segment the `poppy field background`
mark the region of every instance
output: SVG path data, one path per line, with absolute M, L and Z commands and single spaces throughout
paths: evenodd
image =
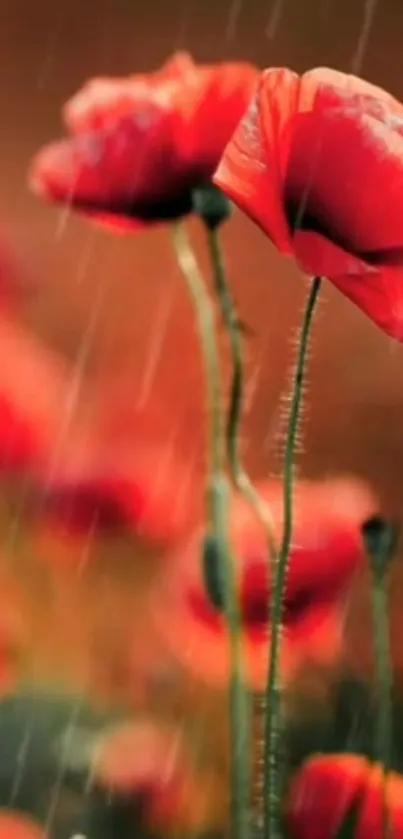
M 105 440 L 121 439 L 123 457 L 134 457 L 150 447 L 152 468 L 166 473 L 163 496 L 181 486 L 172 455 L 181 457 L 185 474 L 181 497 L 190 522 L 199 515 L 202 502 L 206 413 L 200 352 L 191 310 L 166 228 L 152 229 L 134 237 L 114 237 L 62 207 L 52 207 L 28 192 L 28 165 L 39 148 L 61 133 L 60 108 L 87 78 L 151 71 L 177 49 L 187 49 L 201 62 L 240 60 L 263 66 L 291 66 L 298 71 L 324 64 L 346 72 L 355 71 L 402 99 L 401 45 L 403 22 L 398 0 L 383 0 L 376 8 L 366 44 L 366 3 L 348 0 L 244 0 L 243 4 L 226 0 L 100 0 L 55 3 L 50 0 L 0 0 L 0 47 L 1 53 L 0 220 L 29 269 L 13 307 L 13 319 L 32 336 L 38 336 L 78 378 L 62 438 L 89 416 L 102 414 Z M 141 675 L 156 645 L 146 592 L 160 548 L 143 549 L 127 537 L 76 538 L 72 529 L 52 531 L 24 511 L 24 484 L 3 481 L 0 524 L 5 549 L 19 552 L 25 627 L 23 672 L 34 684 L 44 679 L 56 689 L 83 685 L 91 670 L 91 689 L 99 703 L 122 700 L 159 720 L 156 731 L 141 720 L 118 754 L 112 786 L 147 794 L 147 831 L 179 835 L 223 832 L 227 800 L 226 699 L 189 679 L 172 686 L 168 674 L 158 672 L 152 697 L 142 687 Z M 348 472 L 373 486 L 383 513 L 403 519 L 403 476 L 403 351 L 327 283 L 321 294 L 312 341 L 297 464 L 302 477 L 321 479 Z M 283 258 L 246 218 L 237 211 L 222 231 L 226 264 L 242 322 L 246 324 L 245 346 L 247 393 L 242 431 L 246 466 L 255 479 L 280 474 L 285 428 L 285 410 L 304 295 L 299 270 Z M 313 670 L 306 673 L 290 698 L 290 734 L 295 764 L 316 745 L 326 751 L 348 751 L 348 741 L 340 742 L 338 724 L 345 734 L 354 716 L 343 719 L 342 689 Z M 71 784 L 63 793 L 51 831 L 63 839 L 77 832 L 98 839 L 121 825 L 122 837 L 130 834 L 133 812 L 110 813 L 98 790 L 83 803 Z M 349 612 L 350 667 L 368 676 L 369 609 L 366 589 Z M 393 655 L 398 693 L 403 687 L 403 658 L 400 647 L 403 572 L 399 558 L 394 569 L 391 606 Z M 27 809 L 42 821 L 52 804 L 53 779 L 45 793 L 34 791 L 35 759 L 20 799 L 36 802 Z M 159 784 L 159 770 L 172 751 L 180 755 L 166 783 Z M 189 222 L 205 268 L 209 265 L 199 224 Z M 21 833 L 4 825 L 6 839 L 34 839 L 35 833 Z M 359 839 L 379 839 L 371 816 Z M 178 746 L 169 726 L 180 718 L 184 739 Z M 24 720 L 46 718 L 34 705 L 22 712 Z M 90 569 L 84 577 L 71 575 L 71 566 L 87 563 Z M 367 714 L 366 700 L 352 692 L 350 702 Z M 169 556 L 178 534 L 163 530 Z M 53 729 L 59 733 L 71 711 L 67 705 Z M 122 636 L 133 646 L 132 655 L 119 654 Z M 74 742 L 67 750 L 73 775 L 76 768 Z M 104 784 L 110 767 L 100 761 L 99 776 Z M 403 822 L 400 803 L 395 811 L 399 831 Z M 19 707 L 8 712 L 18 728 Z M 357 751 L 370 749 L 363 733 Z M 131 758 L 140 753 L 149 757 L 138 765 Z M 226 370 L 228 363 L 222 329 L 222 354 Z M 392 764 L 402 772 L 401 752 Z M 334 785 L 340 777 L 328 770 Z M 0 783 L 0 798 L 9 793 Z M 55 561 L 50 574 L 47 557 Z M 328 724 L 334 710 L 334 729 Z
M 51 342 L 72 358 L 92 316 L 99 286 L 107 286 L 88 351 L 87 366 L 103 384 L 124 366 L 122 386 L 125 401 L 140 379 L 166 424 L 179 425 L 182 442 L 193 450 L 196 422 L 203 413 L 200 388 L 187 386 L 199 373 L 198 355 L 186 301 L 164 231 L 122 242 L 89 228 L 72 214 L 67 221 L 30 195 L 25 184 L 26 169 L 34 151 L 60 132 L 59 107 L 88 77 L 153 69 L 176 47 L 187 47 L 203 60 L 233 58 L 253 61 L 261 65 L 290 65 L 298 70 L 324 63 L 348 71 L 352 65 L 363 21 L 363 4 L 358 2 L 324 6 L 321 2 L 285 3 L 274 39 L 268 39 L 261 30 L 270 17 L 270 6 L 252 1 L 241 11 L 234 37 L 226 38 L 230 3 L 152 3 L 140 11 L 135 3 L 99 3 L 94 23 L 90 4 L 58 7 L 40 1 L 31 12 L 25 3 L 3 3 L 4 25 L 0 36 L 4 63 L 0 91 L 3 113 L 1 214 L 9 224 L 16 224 L 41 258 L 40 281 L 33 297 L 23 303 L 24 317 Z M 309 374 L 310 403 L 304 430 L 305 443 L 301 463 L 304 472 L 319 474 L 335 468 L 352 470 L 374 479 L 387 505 L 399 506 L 400 478 L 395 466 L 400 450 L 400 378 L 401 350 L 380 335 L 338 295 L 327 287 L 315 334 L 315 349 Z M 270 366 L 270 376 L 258 377 L 246 424 L 248 466 L 264 475 L 274 456 L 264 443 L 276 424 L 276 411 L 290 362 L 293 331 L 299 317 L 303 292 L 295 267 L 284 263 L 247 220 L 238 214 L 225 233 L 228 267 L 243 317 L 256 334 L 250 339 L 254 355 Z M 364 75 L 399 96 L 399 8 L 386 1 L 378 6 L 362 69 Z M 156 369 L 149 372 L 152 341 L 165 323 L 171 290 L 176 300 Z M 273 314 L 267 277 L 276 272 L 276 310 Z M 155 276 L 154 283 L 144 281 L 141 296 L 136 289 L 140 276 Z M 127 304 L 131 294 L 137 298 L 133 309 Z M 179 355 L 181 359 L 181 381 L 176 374 Z M 143 382 L 154 375 L 152 388 Z M 190 353 L 181 353 L 185 341 Z

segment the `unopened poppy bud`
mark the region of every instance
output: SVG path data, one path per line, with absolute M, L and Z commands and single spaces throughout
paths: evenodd
M 362 526 L 361 531 L 366 551 L 370 560 L 372 572 L 376 575 L 381 578 L 387 569 L 396 549 L 399 535 L 399 528 L 397 524 L 386 519 L 379 515 L 375 515 L 365 521 Z
M 211 604 L 219 611 L 223 611 L 224 605 L 221 564 L 220 545 L 216 535 L 208 534 L 203 541 L 202 552 L 203 577 L 207 596 Z
M 193 201 L 193 209 L 195 214 L 199 216 L 210 230 L 214 230 L 230 217 L 231 211 L 231 203 L 221 190 L 212 184 L 207 184 L 194 190 L 192 195 Z

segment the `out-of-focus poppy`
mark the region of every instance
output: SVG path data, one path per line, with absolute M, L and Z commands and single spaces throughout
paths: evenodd
M 112 382 L 96 401 L 95 414 L 88 456 L 80 459 L 66 458 L 54 469 L 50 480 L 33 488 L 39 511 L 43 510 L 54 533 L 63 531 L 69 540 L 91 531 L 104 534 L 129 533 L 145 546 L 165 550 L 171 548 L 188 533 L 197 521 L 200 510 L 200 469 L 194 457 L 183 455 L 168 434 L 164 434 L 164 425 L 161 421 L 161 405 L 157 417 L 150 407 L 132 410 L 115 398 Z
M 214 792 L 208 774 L 200 776 L 182 736 L 177 730 L 147 720 L 124 725 L 101 737 L 95 747 L 92 771 L 94 780 L 102 786 L 108 788 L 116 794 L 139 797 L 144 803 L 145 819 L 150 826 L 170 831 L 174 829 L 190 832 L 206 829 L 214 807 Z M 221 801 L 221 806 L 225 809 L 225 803 Z
M 304 764 L 290 784 L 287 796 L 285 815 L 290 834 L 294 839 L 331 839 L 336 836 L 344 820 L 351 808 L 357 807 L 357 821 L 354 835 L 359 839 L 380 839 L 384 834 L 384 802 L 385 802 L 391 831 L 390 835 L 396 839 L 403 834 L 403 777 L 393 772 L 388 773 L 385 785 L 383 779 L 383 770 L 379 764 L 372 764 L 365 758 L 357 755 L 344 754 L 313 757 Z
M 376 511 L 376 500 L 367 487 L 357 481 L 341 478 L 319 482 L 299 482 L 295 487 L 293 544 L 287 583 L 281 659 L 283 681 L 287 683 L 307 660 L 324 665 L 335 663 L 342 651 L 342 618 L 340 606 L 348 584 L 364 560 L 361 542 L 360 527 L 362 520 Z M 167 567 L 167 573 L 152 593 L 151 607 L 155 621 L 172 654 L 197 677 L 219 686 L 225 685 L 229 680 L 231 661 L 228 633 L 223 614 L 209 602 L 203 578 L 201 560 L 202 535 L 199 531 Z M 242 636 L 246 675 L 249 682 L 255 689 L 263 688 L 267 675 L 267 660 L 270 637 L 268 622 L 269 599 L 271 594 L 269 564 L 266 540 L 262 527 L 243 498 L 238 496 L 234 499 L 230 515 L 230 531 L 237 564 L 236 570 L 243 616 Z M 281 533 L 283 517 L 283 490 L 280 482 L 272 481 L 260 486 L 261 497 L 271 506 L 279 537 Z
M 169 448 L 156 439 L 149 415 L 134 416 L 130 432 L 106 421 L 101 406 L 89 395 L 80 400 L 77 377 L 64 361 L 21 328 L 9 314 L 3 313 L 0 319 L 0 472 L 23 474 L 27 479 L 24 494 L 25 506 L 47 514 L 48 520 L 63 526 L 71 533 L 85 533 L 93 526 L 98 530 L 128 529 L 145 539 L 169 546 L 175 539 L 183 537 L 189 514 L 188 496 L 192 477 L 186 464 L 179 464 L 166 456 Z
M 32 428 L 26 418 L 15 409 L 10 401 L 5 394 L 0 394 L 0 471 L 7 472 L 13 472 L 23 470 L 35 463 L 37 451 L 35 436 Z
M 158 71 L 119 79 L 101 78 L 88 82 L 65 106 L 63 115 L 70 138 L 49 145 L 39 152 L 31 167 L 30 182 L 35 192 L 55 201 L 67 202 L 77 209 L 123 230 L 176 218 L 192 211 L 192 191 L 211 178 L 226 144 L 246 108 L 258 78 L 258 71 L 249 64 L 227 63 L 216 65 L 196 65 L 187 53 L 177 53 Z
M 73 370 L 55 353 L 32 336 L 6 312 L 2 312 L 0 319 L 0 469 L 17 469 L 44 474 L 66 460 L 70 463 L 88 458 L 92 447 L 93 433 L 93 417 L 85 416 L 79 400 L 79 383 Z
M 6 809 L 0 809 L 0 839 L 46 839 L 46 833 L 39 823 L 24 813 Z
M 71 408 L 71 398 L 73 377 L 68 374 L 67 368 L 54 352 L 44 347 L 17 322 L 12 308 L 19 298 L 19 292 L 29 289 L 29 282 L 24 286 L 25 272 L 16 262 L 10 249 L 0 240 L 0 436 L 0 472 L 20 472 L 32 468 L 47 459 L 57 442 L 63 423 L 63 409 Z
M 119 446 L 119 440 L 103 445 L 103 440 L 98 440 L 93 461 L 83 461 L 82 467 L 69 469 L 69 465 L 55 473 L 42 495 L 38 486 L 37 490 L 39 503 L 48 517 L 71 534 L 87 533 L 93 526 L 97 531 L 111 533 L 125 530 L 154 547 L 171 548 L 188 532 L 194 520 L 194 504 L 187 497 L 186 488 L 190 490 L 189 471 L 186 465 L 166 458 L 166 448 L 163 442 L 151 442 L 140 434 L 138 440 L 133 428 L 133 439 L 126 449 Z
M 273 68 L 264 72 L 252 104 L 227 147 L 214 179 L 215 183 L 260 226 L 281 252 L 294 255 L 302 270 L 310 275 L 326 277 L 389 335 L 403 341 L 403 296 L 402 287 L 403 252 L 402 195 L 403 171 L 403 106 L 386 92 L 358 78 L 324 68 L 315 69 L 300 76 L 288 69 Z

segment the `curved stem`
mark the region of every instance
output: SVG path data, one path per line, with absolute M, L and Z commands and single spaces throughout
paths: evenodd
M 210 483 L 208 495 L 208 509 L 210 530 L 218 545 L 224 580 L 225 608 L 228 625 L 231 658 L 232 662 L 230 688 L 231 801 L 232 832 L 234 839 L 248 839 L 250 824 L 250 716 L 249 701 L 243 671 L 241 635 L 241 618 L 237 592 L 235 565 L 228 532 L 228 514 L 230 487 L 225 474 L 225 438 L 222 408 L 222 393 L 220 369 L 220 361 L 215 332 L 215 315 L 214 308 L 193 252 L 184 225 L 177 225 L 174 229 L 174 244 L 179 266 L 186 281 L 197 317 L 205 367 L 210 424 L 209 445 L 209 471 Z
M 273 561 L 277 553 L 277 547 L 274 532 L 274 521 L 269 507 L 263 501 L 244 468 L 239 450 L 239 435 L 242 412 L 244 389 L 244 373 L 242 339 L 242 334 L 236 309 L 229 284 L 227 280 L 223 264 L 219 239 L 218 227 L 207 227 L 208 244 L 213 271 L 214 287 L 220 307 L 225 327 L 229 338 L 232 367 L 232 377 L 229 407 L 226 428 L 226 442 L 227 456 L 232 478 L 237 489 L 242 493 L 263 526 L 267 535 L 269 554 Z
M 268 560 L 274 565 L 278 550 L 275 537 L 273 517 L 269 506 L 264 502 L 244 468 L 240 452 L 240 430 L 244 392 L 244 373 L 242 332 L 236 307 L 225 272 L 219 240 L 219 227 L 206 224 L 207 238 L 213 273 L 214 288 L 220 306 L 222 317 L 229 341 L 232 369 L 232 378 L 226 428 L 226 445 L 227 457 L 232 479 L 236 487 L 254 511 L 266 534 L 268 549 Z M 264 773 L 264 744 L 261 738 L 255 745 L 254 758 L 256 779 L 252 807 L 252 829 L 254 837 L 261 835 L 264 821 L 265 800 L 264 789 L 265 782 Z M 266 697 L 264 693 L 254 698 L 255 714 L 264 721 L 266 717 Z
M 271 638 L 268 676 L 266 692 L 267 702 L 265 741 L 265 771 L 266 787 L 265 836 L 274 839 L 281 836 L 279 825 L 279 812 L 278 769 L 280 757 L 281 719 L 281 687 L 279 683 L 279 652 L 282 628 L 283 606 L 293 527 L 293 487 L 294 455 L 303 390 L 305 366 L 313 316 L 321 285 L 321 277 L 316 277 L 312 281 L 304 313 L 292 389 L 290 414 L 288 424 L 284 464 L 284 520 L 282 541 L 275 568 L 271 609 Z
M 210 423 L 209 442 L 209 474 L 214 475 L 224 471 L 225 459 L 225 450 L 224 423 L 222 407 L 222 392 L 219 355 L 215 333 L 215 316 L 214 307 L 207 290 L 205 282 L 191 246 L 187 232 L 183 224 L 176 224 L 173 231 L 174 243 L 176 255 L 181 272 L 186 282 L 198 323 L 205 373 L 207 393 L 208 414 Z

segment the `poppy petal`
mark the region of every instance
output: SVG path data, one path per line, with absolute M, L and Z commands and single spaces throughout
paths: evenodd
M 41 510 L 45 509 L 47 516 L 64 526 L 71 532 L 84 533 L 94 525 L 98 531 L 111 532 L 126 529 L 152 545 L 167 548 L 173 545 L 186 534 L 194 519 L 194 505 L 186 500 L 186 490 L 193 478 L 185 464 L 174 462 L 167 458 L 166 448 L 158 443 L 150 445 L 144 437 L 141 448 L 133 444 L 131 451 L 119 452 L 119 439 L 108 446 L 99 441 L 93 452 L 93 460 L 82 461 L 81 468 L 72 468 L 68 462 L 52 472 L 51 481 L 40 484 L 38 480 L 35 489 Z
M 344 275 L 332 277 L 333 284 L 348 298 L 373 320 L 387 335 L 398 341 L 403 341 L 403 268 L 386 267 L 381 268 L 378 272 L 371 272 L 360 278 L 349 275 Z
M 294 242 L 297 261 L 302 269 L 311 276 L 321 276 L 329 278 L 334 286 L 361 310 L 365 313 L 389 336 L 399 341 L 403 340 L 403 268 L 385 265 L 380 267 L 356 258 L 320 234 L 309 231 L 299 230 L 294 233 Z M 391 255 L 385 255 L 385 261 Z
M 46 831 L 32 818 L 23 813 L 11 810 L 2 809 L 0 812 L 0 839 L 46 839 Z
M 352 97 L 361 98 L 361 102 L 370 100 L 374 103 L 379 102 L 386 106 L 391 113 L 397 116 L 402 115 L 403 105 L 390 94 L 382 88 L 359 77 L 352 74 L 348 74 L 326 67 L 319 67 L 311 70 L 304 74 L 307 85 L 312 85 L 315 90 L 322 84 L 327 86 L 329 95 L 331 87 L 337 91 L 344 90 L 347 97 Z
M 346 84 L 340 88 L 329 87 L 317 74 L 318 85 L 310 112 L 301 111 L 295 115 L 291 128 L 292 135 L 285 179 L 285 201 L 301 217 L 297 224 L 308 230 L 312 219 L 336 242 L 348 247 L 355 254 L 379 251 L 403 246 L 403 226 L 401 220 L 403 213 L 403 137 L 397 131 L 396 116 L 389 113 L 384 100 L 378 101 L 347 93 L 349 89 Z M 309 80 L 304 76 L 300 86 L 310 88 Z M 399 117 L 403 131 L 403 108 Z M 388 124 L 393 115 L 393 130 Z
M 122 79 L 100 78 L 87 83 L 66 105 L 63 114 L 70 138 L 45 147 L 34 159 L 29 176 L 31 188 L 37 194 L 57 202 L 65 202 L 110 228 L 112 217 L 116 216 L 116 229 L 123 233 L 126 227 L 132 230 L 147 224 L 172 220 L 192 212 L 192 191 L 211 177 L 225 145 L 246 107 L 258 77 L 258 71 L 248 64 L 195 65 L 188 53 L 176 53 L 163 67 L 153 73 L 132 75 Z M 121 221 L 134 219 L 133 225 Z
M 284 143 L 289 131 L 289 123 L 297 109 L 300 90 L 300 81 L 298 75 L 288 70 L 275 69 L 264 72 L 255 96 L 244 119 L 240 122 L 226 149 L 213 179 L 214 183 L 219 187 L 266 232 L 281 252 L 293 253 L 289 227 L 284 206 L 283 189 L 283 169 L 286 164 L 287 153 Z
M 331 277 L 332 283 L 337 284 L 337 278 L 341 276 L 356 278 L 362 283 L 367 274 L 373 274 L 377 280 L 380 270 L 353 255 L 321 234 L 310 230 L 296 229 L 293 236 L 293 242 L 297 261 L 300 267 L 307 275 L 314 276 Z
M 293 781 L 288 791 L 286 813 L 286 823 L 293 839 L 334 839 L 349 809 L 358 798 L 365 786 L 369 765 L 366 758 L 352 755 L 313 757 L 304 764 Z
M 360 530 L 361 522 L 377 509 L 377 501 L 364 484 L 344 479 L 317 483 L 301 482 L 296 487 L 294 502 L 294 529 L 292 553 L 287 581 L 286 604 L 281 656 L 283 679 L 287 682 L 292 679 L 303 660 L 314 659 L 327 664 L 341 653 L 342 627 L 339 605 L 346 586 L 364 561 Z M 199 553 L 204 540 L 204 532 L 194 535 L 167 567 L 167 572 L 151 593 L 151 608 L 155 624 L 171 653 L 195 676 L 221 687 L 228 683 L 231 658 L 229 637 L 223 613 L 211 604 L 206 593 Z M 237 497 L 231 512 L 231 538 L 236 555 L 244 624 L 242 639 L 245 669 L 249 682 L 257 689 L 261 689 L 267 677 L 267 654 L 269 639 L 268 613 L 270 592 L 265 535 L 254 514 L 243 498 Z M 282 527 L 282 484 L 272 481 L 259 488 L 263 498 L 269 504 L 280 536 Z
M 383 772 L 379 764 L 371 764 L 364 758 L 357 755 L 337 755 L 314 757 L 305 763 L 291 784 L 288 794 L 286 813 L 286 822 L 293 839 L 332 839 L 337 836 L 343 821 L 352 805 L 357 805 L 357 822 L 355 833 L 356 839 L 381 839 L 383 832 Z M 392 837 L 401 837 L 403 830 L 403 777 L 394 772 L 389 772 L 386 778 L 385 797 Z

